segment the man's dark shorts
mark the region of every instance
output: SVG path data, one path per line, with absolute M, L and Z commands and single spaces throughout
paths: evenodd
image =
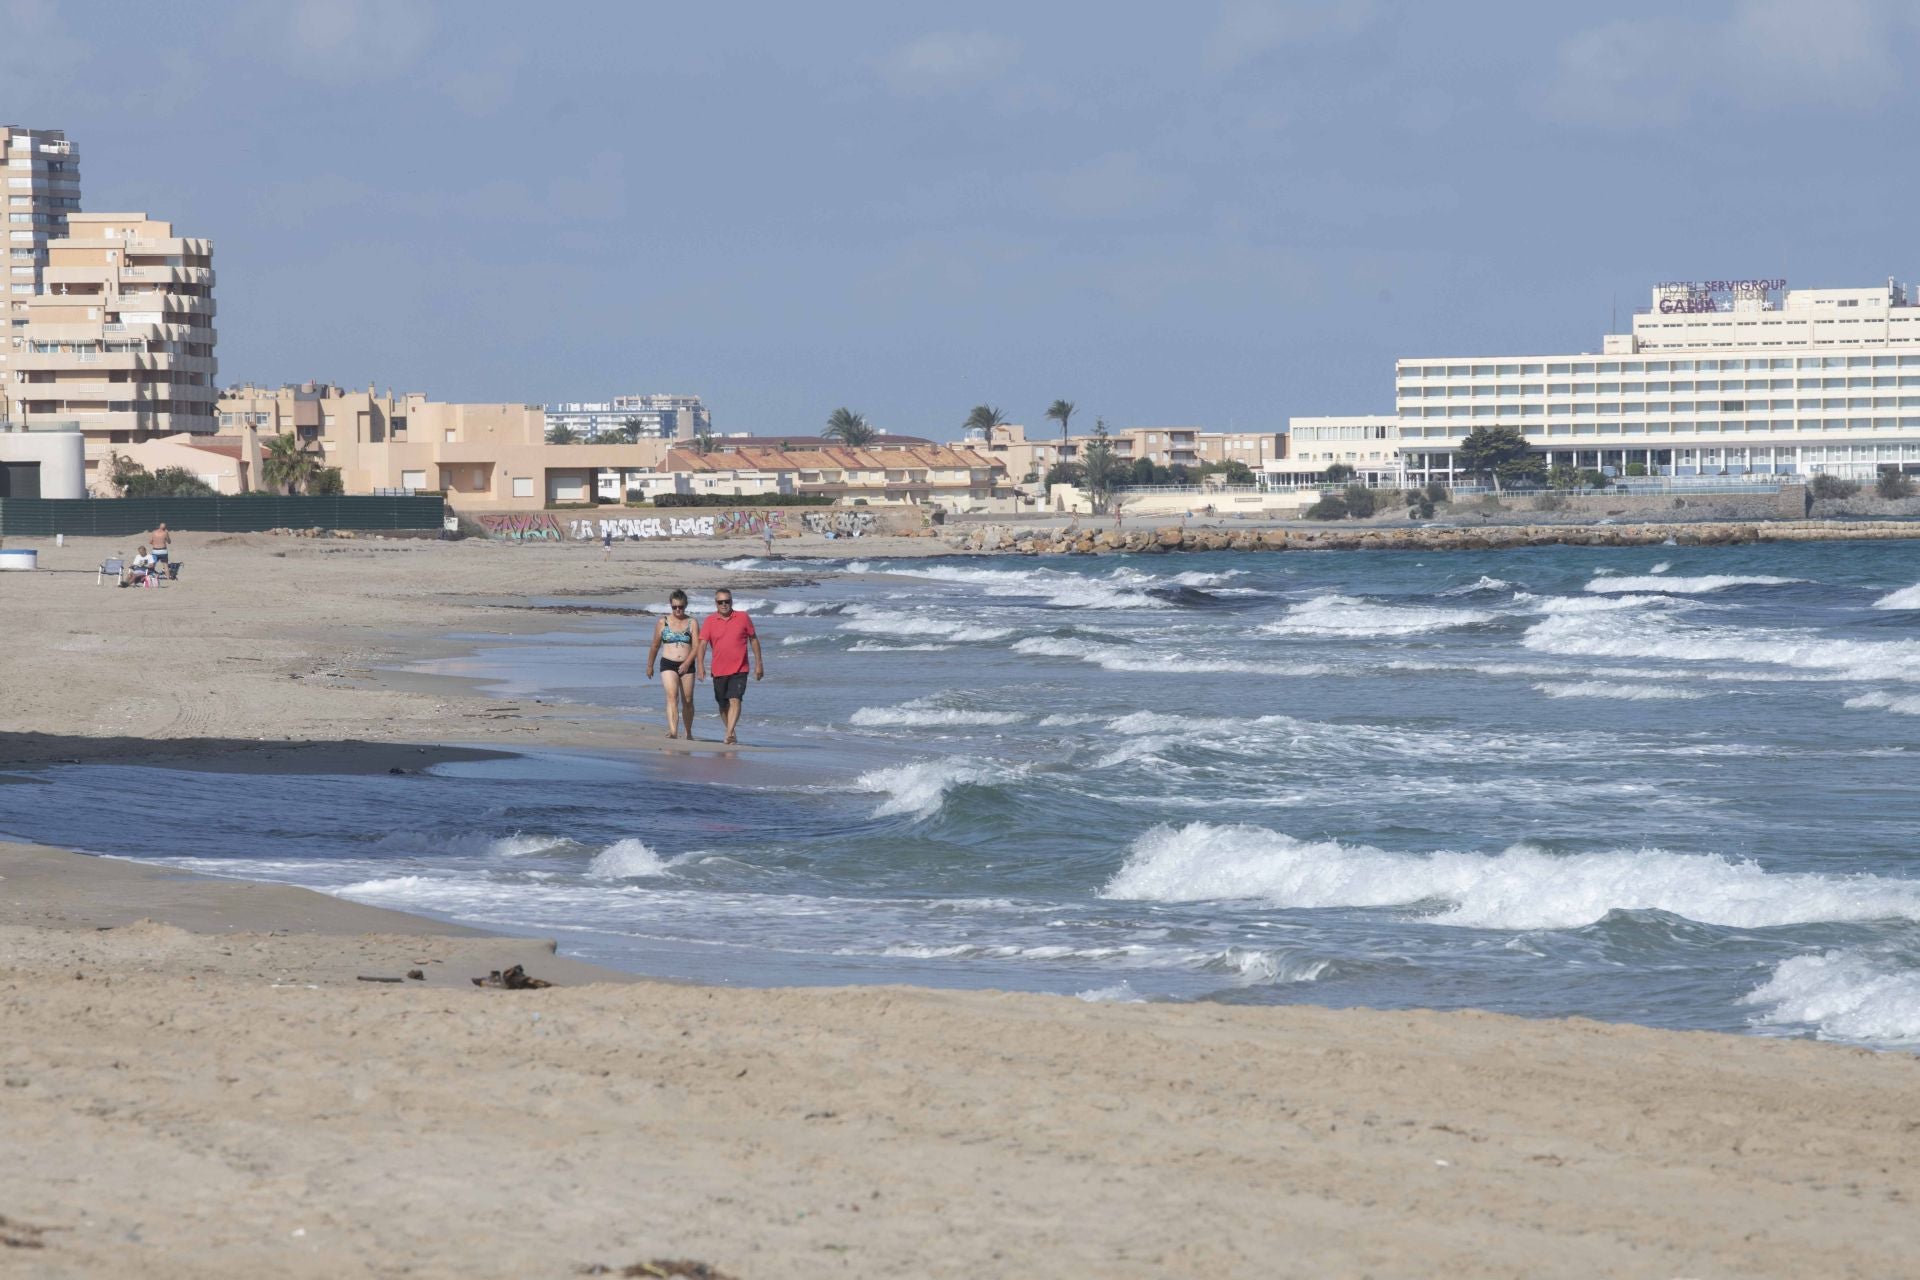
M 722 711 L 726 710 L 730 700 L 743 699 L 747 688 L 748 673 L 744 671 L 730 675 L 714 675 L 712 681 L 715 699 L 718 706 Z

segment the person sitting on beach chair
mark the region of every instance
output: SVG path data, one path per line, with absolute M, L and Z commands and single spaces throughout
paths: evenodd
M 156 567 L 156 563 L 147 546 L 141 545 L 128 571 L 127 585 L 138 586 L 158 586 L 159 571 Z

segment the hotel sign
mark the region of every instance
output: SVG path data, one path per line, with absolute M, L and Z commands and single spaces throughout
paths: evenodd
M 1787 282 L 1783 278 L 1765 279 L 1686 281 L 1662 282 L 1655 287 L 1659 296 L 1657 306 L 1660 313 L 1679 314 L 1728 311 L 1735 298 L 1765 298 L 1768 294 L 1785 288 Z

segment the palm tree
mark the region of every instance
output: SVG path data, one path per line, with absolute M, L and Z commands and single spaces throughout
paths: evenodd
M 997 407 L 985 404 L 974 407 L 963 425 L 966 430 L 979 432 L 984 436 L 989 435 L 993 427 L 1006 424 L 1007 420 Z
M 562 423 L 552 428 L 547 432 L 546 441 L 550 444 L 563 445 L 577 443 L 579 439 L 578 435 L 568 424 Z
M 304 449 L 294 434 L 287 433 L 276 436 L 268 442 L 263 452 L 262 467 L 266 483 L 275 489 L 284 484 L 289 494 L 304 491 L 313 481 L 322 467 L 322 460 Z
M 1068 437 L 1068 427 L 1069 421 L 1076 408 L 1075 403 L 1061 399 L 1056 399 L 1046 411 L 1044 416 L 1049 419 L 1058 421 L 1061 427 L 1063 439 L 1063 448 Z
M 848 447 L 860 447 L 872 443 L 879 434 L 863 416 L 845 407 L 839 407 L 832 412 L 821 434 L 825 437 L 831 438 Z

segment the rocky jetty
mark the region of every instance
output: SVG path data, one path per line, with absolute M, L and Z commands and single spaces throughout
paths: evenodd
M 992 523 L 943 533 L 943 538 L 960 551 L 1038 555 L 1081 555 L 1191 551 L 1384 550 L 1483 550 L 1555 545 L 1622 547 L 1657 545 L 1728 545 L 1760 542 L 1920 538 L 1920 522 L 1810 521 L 1730 521 L 1576 525 L 1562 524 L 1376 528 L 1276 527 L 1235 529 L 1162 527 L 1115 530 L 1105 528 L 1033 529 Z

